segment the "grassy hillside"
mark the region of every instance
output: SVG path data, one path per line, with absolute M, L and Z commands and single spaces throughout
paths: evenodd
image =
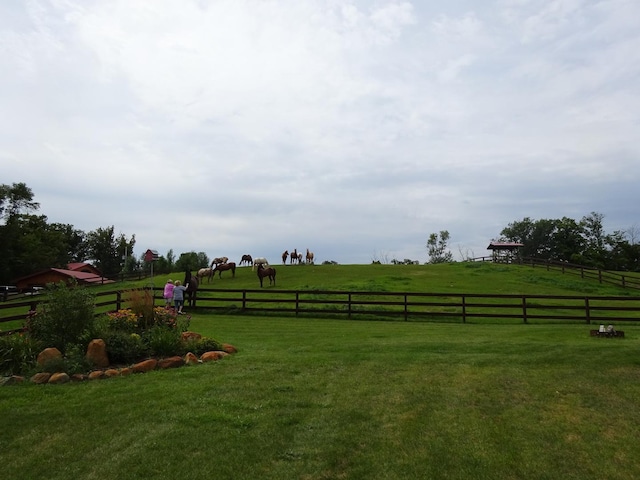
M 602 285 L 593 280 L 582 279 L 578 276 L 528 266 L 481 263 L 460 262 L 448 264 L 422 265 L 275 265 L 277 288 L 282 289 L 389 291 L 460 293 L 547 294 L 614 295 L 638 295 L 640 292 L 609 285 Z M 228 289 L 255 289 L 260 287 L 256 273 L 249 267 L 238 267 L 234 279 L 229 272 L 223 272 L 221 277 L 203 281 L 202 287 Z M 184 280 L 184 272 L 177 272 L 167 275 L 155 276 L 152 283 L 160 288 L 168 278 Z M 146 280 L 135 283 L 140 286 L 150 283 Z

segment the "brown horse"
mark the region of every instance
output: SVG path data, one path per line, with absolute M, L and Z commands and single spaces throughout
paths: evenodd
M 286 261 L 289 254 L 288 250 L 285 250 L 282 254 L 282 263 L 285 264 L 286 264 Z
M 291 254 L 290 257 L 290 264 L 294 264 L 293 263 L 298 261 L 299 260 L 298 256 L 297 249 L 294 249 Z
M 248 265 L 253 265 L 253 259 L 251 255 L 247 254 L 243 255 L 239 264 L 241 266 L 246 263 Z
M 214 276 L 217 271 L 219 275 L 219 279 L 221 276 L 222 271 L 232 270 L 232 276 L 235 277 L 236 263 L 234 262 L 228 262 L 230 263 L 225 263 L 214 265 L 216 266 L 212 268 L 210 275 L 209 280 Z
M 185 305 L 188 298 L 188 305 L 192 307 L 196 307 L 196 302 L 197 292 L 199 285 L 199 281 L 197 276 L 192 276 L 191 271 L 187 270 L 185 275 L 185 279 L 183 285 L 187 287 L 185 291 Z
M 306 263 L 313 263 L 314 257 L 314 253 L 309 251 L 308 247 L 307 249 L 306 252 Z
M 275 287 L 276 281 L 276 269 L 273 267 L 264 268 L 262 265 L 258 265 L 257 275 L 260 281 L 260 286 L 263 287 L 263 278 L 268 277 L 271 285 L 272 283 Z
M 217 257 L 215 258 L 214 258 L 211 264 L 211 268 L 215 267 L 213 266 L 215 265 L 222 264 L 226 264 L 228 260 L 228 257 Z

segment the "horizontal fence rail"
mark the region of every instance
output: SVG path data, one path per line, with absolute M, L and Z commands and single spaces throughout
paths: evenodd
M 640 296 L 591 296 L 437 293 L 314 290 L 280 290 L 274 289 L 236 290 L 200 288 L 195 307 L 186 306 L 186 310 L 250 314 L 273 314 L 314 317 L 330 316 L 351 319 L 390 319 L 408 321 L 468 322 L 481 320 L 530 322 L 535 321 L 571 321 L 589 323 L 640 322 Z M 38 300 L 0 304 L 0 323 L 25 319 L 29 311 L 38 309 Z M 127 307 L 127 301 L 122 291 L 99 292 L 96 296 L 96 307 L 97 315 Z M 157 305 L 163 305 L 162 288 L 154 288 L 151 296 Z M 1 315 L 7 309 L 13 309 L 10 315 Z

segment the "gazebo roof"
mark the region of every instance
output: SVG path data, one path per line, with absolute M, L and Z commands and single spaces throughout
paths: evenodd
M 516 242 L 490 242 L 489 247 L 488 245 L 487 249 L 492 250 L 514 250 L 524 246 L 524 244 Z

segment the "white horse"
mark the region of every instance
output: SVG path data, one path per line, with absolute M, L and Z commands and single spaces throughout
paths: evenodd
M 202 283 L 202 279 L 206 276 L 206 277 L 210 277 L 212 269 L 210 268 L 200 268 L 196 274 L 196 276 L 198 279 L 200 283 Z
M 266 258 L 262 257 L 257 257 L 259 258 L 254 258 L 253 261 L 252 272 L 257 266 L 261 265 L 266 268 L 267 266 L 268 268 L 269 264 Z

